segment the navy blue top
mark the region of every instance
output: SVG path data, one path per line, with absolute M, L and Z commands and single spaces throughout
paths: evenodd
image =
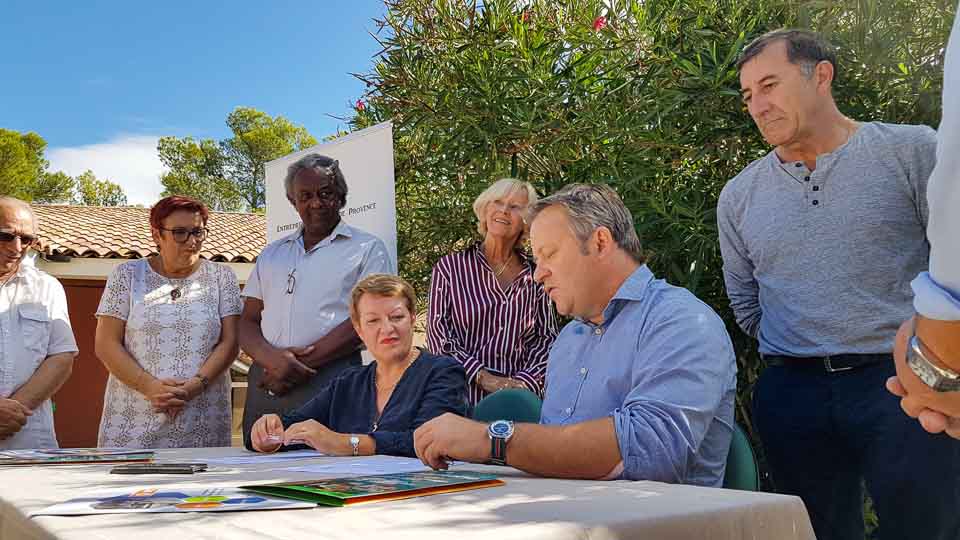
M 420 355 L 404 372 L 385 406 L 381 418 L 377 419 L 375 376 L 377 363 L 349 368 L 318 393 L 315 397 L 296 410 L 281 417 L 284 429 L 295 423 L 313 419 L 337 433 L 368 434 L 376 440 L 376 454 L 415 457 L 412 432 L 422 424 L 446 412 L 451 412 L 462 416 L 466 415 L 466 383 L 464 367 L 451 357 L 439 356 L 421 350 Z M 293 446 L 284 449 L 297 448 Z

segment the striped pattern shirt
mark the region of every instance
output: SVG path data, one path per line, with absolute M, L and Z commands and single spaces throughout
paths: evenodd
M 428 317 L 428 345 L 434 354 L 452 356 L 464 365 L 472 405 L 488 394 L 476 382 L 477 375 L 482 368 L 495 375 L 518 379 L 530 390 L 542 397 L 549 350 L 558 333 L 558 323 L 549 299 L 541 286 L 533 280 L 534 265 L 530 258 L 518 252 L 524 267 L 505 292 L 500 288 L 494 272 L 485 257 L 481 244 L 441 258 L 432 270 Z

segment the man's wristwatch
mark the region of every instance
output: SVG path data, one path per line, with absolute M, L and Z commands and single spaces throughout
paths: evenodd
M 909 338 L 906 357 L 908 365 L 918 378 L 934 390 L 940 392 L 951 392 L 960 391 L 960 373 L 947 368 L 941 367 L 930 361 L 925 355 L 922 348 L 922 344 L 915 334 Z
M 488 425 L 488 435 L 491 441 L 491 457 L 489 463 L 496 465 L 506 465 L 506 446 L 514 432 L 514 422 L 506 420 L 497 420 Z
M 355 435 L 350 435 L 349 442 L 352 448 L 352 456 L 359 456 L 359 447 L 360 441 L 359 437 Z

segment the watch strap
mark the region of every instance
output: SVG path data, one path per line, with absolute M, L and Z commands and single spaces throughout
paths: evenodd
M 507 440 L 499 437 L 491 437 L 491 454 L 490 463 L 496 465 L 506 465 L 506 452 Z
M 960 374 L 952 370 L 938 366 L 927 358 L 923 351 L 924 346 L 917 336 L 913 334 L 908 341 L 907 354 L 907 364 L 918 378 L 934 390 L 940 392 L 951 392 L 960 391 Z

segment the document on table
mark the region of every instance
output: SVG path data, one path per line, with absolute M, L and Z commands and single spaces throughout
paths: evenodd
M 427 471 L 432 470 L 423 464 L 419 459 L 393 456 L 373 456 L 369 457 L 348 457 L 317 463 L 313 463 L 284 468 L 284 470 L 312 473 L 326 478 L 364 476 Z
M 32 513 L 31 516 L 55 515 L 59 516 L 124 513 L 167 513 L 245 511 L 307 508 L 315 508 L 316 504 L 262 495 L 256 495 L 236 489 L 212 487 L 194 487 L 186 488 L 149 486 L 130 490 L 114 490 L 69 500 Z
M 250 452 L 240 456 L 215 457 L 205 458 L 204 461 L 209 464 L 222 465 L 235 465 L 258 464 L 277 463 L 288 462 L 293 460 L 323 457 L 327 455 L 314 450 L 296 450 L 298 451 L 281 452 L 269 454 Z

